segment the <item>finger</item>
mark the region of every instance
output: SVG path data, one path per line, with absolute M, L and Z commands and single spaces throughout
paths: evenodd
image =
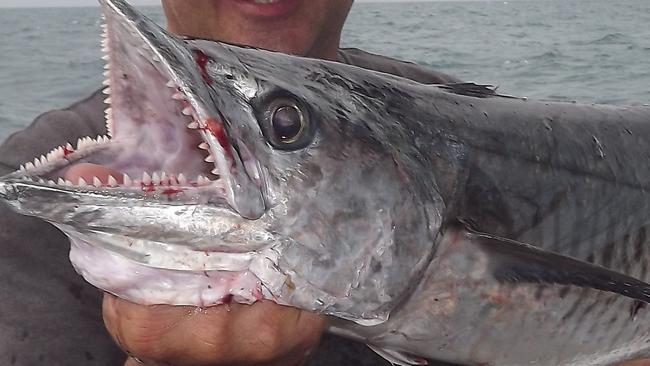
M 126 361 L 124 365 L 125 366 L 139 366 L 146 365 L 143 361 L 135 357 L 129 357 Z
M 644 359 L 646 360 L 642 360 L 630 361 L 619 364 L 618 366 L 650 366 L 650 360 L 648 359 Z
M 170 363 L 178 366 L 191 365 L 263 365 L 296 365 L 303 361 L 312 349 L 317 345 L 325 325 L 323 317 L 268 302 L 258 303 L 252 306 L 236 304 L 200 309 L 189 307 L 157 306 L 141 306 L 107 295 L 104 304 L 104 316 L 106 325 L 109 331 L 125 351 L 143 359 Z
M 125 362 L 124 366 L 174 366 L 170 364 L 164 364 L 164 365 L 154 362 L 150 361 L 146 361 L 134 356 L 129 356 Z

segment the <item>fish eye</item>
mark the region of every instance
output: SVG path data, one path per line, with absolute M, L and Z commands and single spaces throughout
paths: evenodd
M 275 94 L 270 98 L 266 98 L 262 105 L 263 114 L 261 119 L 262 129 L 266 138 L 270 145 L 277 149 L 284 150 L 297 150 L 305 147 L 313 140 L 315 127 L 311 120 L 309 110 L 305 104 L 298 98 L 291 95 L 283 94 L 279 95 Z
M 271 123 L 275 137 L 278 141 L 287 144 L 292 143 L 299 139 L 306 126 L 306 122 L 304 114 L 298 106 L 292 103 L 288 103 L 285 105 L 279 104 L 272 113 L 271 119 Z

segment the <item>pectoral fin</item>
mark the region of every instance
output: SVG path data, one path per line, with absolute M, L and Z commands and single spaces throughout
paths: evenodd
M 475 245 L 489 255 L 494 276 L 499 282 L 510 283 L 531 283 L 572 285 L 587 288 L 591 288 L 615 293 L 644 302 L 650 302 L 650 284 L 618 272 L 603 267 L 548 251 L 523 243 L 474 231 L 464 224 L 462 230 L 463 239 Z

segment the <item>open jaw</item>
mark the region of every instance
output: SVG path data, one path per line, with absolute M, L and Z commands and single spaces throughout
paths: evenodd
M 105 4 L 108 17 L 103 27 L 102 45 L 106 62 L 104 75 L 107 135 L 83 138 L 55 148 L 49 153 L 23 165 L 17 175 L 55 186 L 109 188 L 116 193 L 121 191 L 138 192 L 146 199 L 162 199 L 178 203 L 210 203 L 225 200 L 230 207 L 241 214 L 235 191 L 237 184 L 254 185 L 258 187 L 262 184 L 257 162 L 250 153 L 242 163 L 237 149 L 232 143 L 222 122 L 224 118 L 211 102 L 206 77 L 200 69 L 202 65 L 192 64 L 195 70 L 178 70 L 188 65 L 171 64 L 185 54 L 171 59 L 158 46 L 150 43 L 161 39 L 147 39 L 142 30 L 130 23 L 113 19 L 114 3 Z M 85 176 L 74 180 L 66 179 L 68 168 L 77 163 L 93 163 L 107 168 L 106 173 L 95 177 Z M 245 169 L 241 173 L 237 164 L 245 164 Z M 183 78 L 192 71 L 194 78 Z M 168 39 L 181 45 L 180 40 Z M 245 174 L 250 182 L 242 181 Z
M 121 2 L 102 1 L 106 20 L 102 43 L 106 60 L 105 83 L 107 136 L 87 137 L 58 147 L 2 179 L 0 195 L 12 196 L 6 192 L 11 188 L 18 211 L 48 220 L 68 235 L 72 245 L 70 257 L 77 271 L 95 286 L 137 303 L 209 306 L 233 300 L 250 303 L 272 294 L 263 290 L 261 280 L 248 269 L 260 261 L 260 253 L 269 248 L 270 237 L 250 219 L 259 218 L 265 212 L 260 200 L 262 181 L 258 163 L 250 153 L 243 160 L 226 132 L 223 115 L 211 104 L 209 86 L 194 53 Z M 90 171 L 101 171 L 96 175 L 88 175 Z

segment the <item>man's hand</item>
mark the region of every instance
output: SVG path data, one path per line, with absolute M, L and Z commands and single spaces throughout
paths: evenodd
M 179 366 L 257 365 L 288 366 L 301 365 L 318 342 L 325 326 L 324 317 L 293 308 L 281 306 L 271 302 L 260 302 L 251 306 L 238 304 L 222 305 L 204 309 L 163 305 L 151 306 L 137 305 L 107 294 L 104 298 L 103 311 L 104 321 L 111 335 L 125 352 L 146 363 Z M 137 365 L 134 360 L 129 360 L 126 366 Z
M 301 364 L 312 349 L 316 347 L 325 326 L 324 317 L 297 309 L 281 306 L 271 302 L 262 302 L 252 305 L 231 304 L 202 309 L 191 307 L 161 306 L 142 306 L 127 302 L 111 295 L 105 295 L 103 307 L 104 321 L 111 335 L 128 354 L 153 365 L 193 366 L 246 365 L 292 366 Z M 121 181 L 122 174 L 94 164 L 79 164 L 70 168 L 65 175 L 66 179 L 76 182 L 82 177 L 89 183 L 96 177 L 106 184 L 109 174 Z M 126 365 L 131 366 L 136 362 L 130 359 Z
M 647 359 L 643 360 L 631 361 L 618 365 L 621 366 L 650 366 L 650 359 Z

